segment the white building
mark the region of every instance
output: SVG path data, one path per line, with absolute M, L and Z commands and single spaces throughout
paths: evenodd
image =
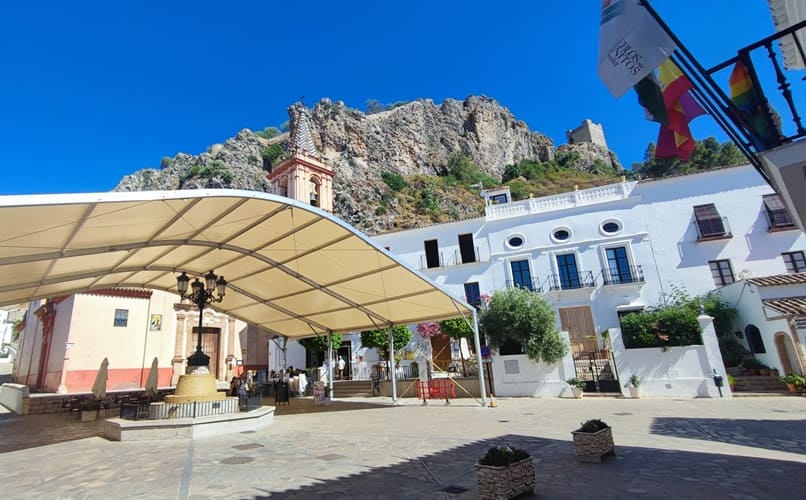
M 622 391 L 626 380 L 613 380 L 613 362 L 596 354 L 603 343 L 602 332 L 619 327 L 619 315 L 658 304 L 676 288 L 696 296 L 745 277 L 786 273 L 785 255 L 802 254 L 806 244 L 803 233 L 795 227 L 773 191 L 750 165 L 652 181 L 632 181 L 558 195 L 513 202 L 499 192 L 481 194 L 488 199 L 484 217 L 375 236 L 374 240 L 457 295 L 477 304 L 481 295 L 510 286 L 525 287 L 543 295 L 556 307 L 560 329 L 568 332 L 576 368 L 567 361 L 556 367 L 537 367 L 518 351 L 502 352 L 493 365 L 497 395 L 557 394 L 565 379 L 595 373 L 593 383 L 601 391 Z M 724 367 L 701 367 L 699 361 L 681 356 L 679 363 L 673 363 L 662 372 L 644 372 L 657 379 L 690 379 L 679 391 L 665 392 L 669 395 L 702 395 L 699 381 L 710 379 L 713 368 L 724 374 Z

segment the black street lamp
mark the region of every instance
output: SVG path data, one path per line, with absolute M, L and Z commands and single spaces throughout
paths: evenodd
M 188 367 L 209 366 L 209 357 L 202 352 L 202 336 L 203 314 L 204 307 L 213 302 L 221 302 L 225 294 L 227 282 L 223 276 L 219 277 L 210 270 L 204 277 L 204 284 L 196 277 L 191 285 L 190 283 L 191 292 L 188 294 L 188 286 L 190 279 L 184 271 L 177 279 L 177 288 L 182 299 L 187 299 L 196 304 L 199 310 L 199 323 L 197 349 L 195 353 L 188 358 Z

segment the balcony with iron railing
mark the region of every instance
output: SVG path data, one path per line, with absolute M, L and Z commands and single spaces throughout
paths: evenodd
M 716 217 L 718 218 L 701 219 L 694 222 L 697 232 L 697 242 L 707 241 L 733 238 L 727 217 Z
M 430 266 L 428 260 L 427 256 L 424 252 L 418 256 L 418 262 L 417 266 L 419 270 L 425 270 L 434 268 L 449 267 L 477 263 L 486 261 L 481 258 L 478 246 L 475 246 L 473 256 L 466 255 L 463 257 L 459 249 L 444 251 L 440 251 L 437 257 L 439 261 L 432 261 Z
M 641 285 L 645 283 L 643 271 L 640 265 L 635 265 L 622 268 L 603 269 L 601 273 L 604 286 L 624 285 L 633 284 Z
M 540 289 L 544 290 L 553 291 L 572 290 L 579 289 L 592 288 L 596 287 L 596 281 L 593 275 L 592 271 L 583 271 L 575 274 L 553 274 L 548 276 L 545 281 L 541 284 Z
M 534 292 L 539 293 L 543 292 L 541 286 L 537 279 L 532 279 L 526 283 L 520 282 L 515 282 L 508 279 L 505 284 L 507 289 L 514 288 L 520 288 L 528 290 Z

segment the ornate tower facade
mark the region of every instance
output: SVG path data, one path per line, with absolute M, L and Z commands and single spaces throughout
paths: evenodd
M 268 175 L 272 193 L 292 198 L 317 207 L 328 212 L 333 213 L 333 179 L 335 174 L 333 170 L 322 162 L 313 142 L 306 107 L 301 103 L 296 103 L 288 108 L 290 119 L 291 131 L 289 143 L 289 156 L 272 169 Z

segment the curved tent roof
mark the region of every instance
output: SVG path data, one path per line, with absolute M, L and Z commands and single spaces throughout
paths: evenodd
M 288 198 L 258 192 L 229 190 L 189 190 L 175 191 L 9 196 L 0 197 L 0 305 L 111 287 L 136 287 L 176 292 L 176 275 L 181 272 L 200 277 L 211 269 L 229 282 L 224 300 L 211 306 L 216 309 L 277 334 L 295 338 L 380 328 L 393 324 L 410 324 L 472 314 L 473 309 L 403 263 L 343 221 L 320 210 Z

